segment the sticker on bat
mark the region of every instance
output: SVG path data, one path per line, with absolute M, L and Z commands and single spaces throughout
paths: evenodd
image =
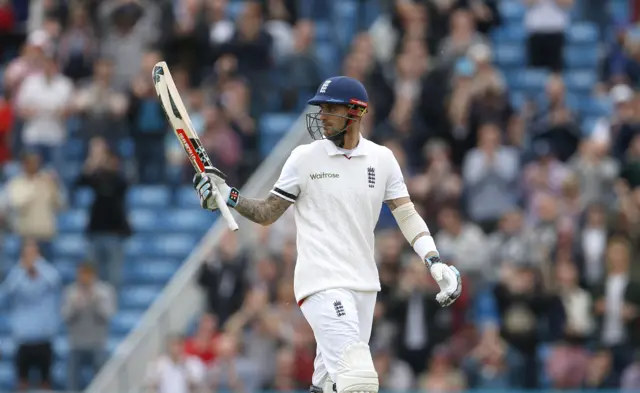
M 191 162 L 195 164 L 200 172 L 204 172 L 205 162 L 201 158 L 197 151 L 194 147 L 190 139 L 186 135 L 185 131 L 182 129 L 176 129 L 176 132 L 184 148 L 188 155 Z

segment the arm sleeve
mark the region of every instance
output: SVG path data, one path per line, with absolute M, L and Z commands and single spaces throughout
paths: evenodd
M 400 166 L 397 160 L 391 151 L 388 152 L 390 157 L 389 162 L 390 168 L 389 175 L 387 179 L 386 187 L 385 191 L 384 200 L 385 201 L 391 200 L 403 197 L 408 197 L 409 195 Z
M 283 167 L 279 178 L 270 192 L 290 202 L 294 203 L 296 200 L 300 192 L 300 185 L 297 167 L 297 155 L 295 149 L 286 161 Z

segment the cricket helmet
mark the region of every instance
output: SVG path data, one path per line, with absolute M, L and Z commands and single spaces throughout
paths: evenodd
M 344 140 L 347 130 L 360 118 L 367 112 L 368 104 L 368 95 L 364 86 L 356 79 L 344 76 L 337 76 L 325 80 L 319 87 L 314 97 L 308 101 L 308 105 L 319 106 L 326 104 L 343 105 L 348 108 L 347 115 L 342 115 L 323 112 L 321 108 L 318 112 L 310 113 L 306 115 L 306 123 L 308 132 L 314 140 L 327 139 L 332 141 L 339 147 L 344 146 Z M 336 127 L 333 124 L 331 130 L 326 130 L 324 121 L 320 119 L 329 116 L 345 119 L 342 127 Z

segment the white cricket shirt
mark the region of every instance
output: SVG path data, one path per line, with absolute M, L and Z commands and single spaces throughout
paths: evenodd
M 361 136 L 359 144 L 347 158 L 330 140 L 320 140 L 295 148 L 284 165 L 279 179 L 271 192 L 286 200 L 294 202 L 298 255 L 294 277 L 294 293 L 299 303 L 307 296 L 326 289 L 341 288 L 363 291 L 380 291 L 380 284 L 377 267 L 374 258 L 374 230 L 379 217 L 383 201 L 409 196 L 398 162 L 390 149 L 367 140 Z

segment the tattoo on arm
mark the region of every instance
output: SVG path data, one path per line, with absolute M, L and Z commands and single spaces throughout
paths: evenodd
M 241 196 L 235 208 L 236 211 L 244 217 L 256 223 L 263 225 L 269 225 L 276 221 L 287 209 L 292 203 L 284 199 L 270 193 L 269 196 L 264 200 L 245 198 Z

